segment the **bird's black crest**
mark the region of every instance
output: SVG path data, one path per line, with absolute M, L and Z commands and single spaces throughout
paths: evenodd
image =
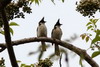
M 63 24 L 60 24 L 60 19 L 58 19 L 57 23 L 55 25 L 56 27 L 58 25 L 59 26 Z
M 45 23 L 47 21 L 44 21 L 44 16 L 40 21 L 40 22 Z

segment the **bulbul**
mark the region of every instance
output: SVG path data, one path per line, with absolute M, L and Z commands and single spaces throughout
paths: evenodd
M 47 37 L 47 28 L 45 24 L 46 21 L 44 21 L 44 16 L 39 22 L 37 29 L 37 37 Z M 42 45 L 42 51 L 46 51 L 46 46 L 45 42 L 42 41 L 41 43 Z
M 61 40 L 62 35 L 62 31 L 60 27 L 62 24 L 61 25 L 59 21 L 61 20 L 59 18 L 53 29 L 51 35 L 52 38 L 55 39 Z M 59 56 L 60 54 L 59 48 L 58 44 L 55 44 L 55 54 Z

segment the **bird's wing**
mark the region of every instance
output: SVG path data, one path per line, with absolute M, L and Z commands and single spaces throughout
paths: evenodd
M 38 26 L 36 31 L 37 33 L 37 37 L 39 37 L 39 32 L 38 28 L 39 30 Z

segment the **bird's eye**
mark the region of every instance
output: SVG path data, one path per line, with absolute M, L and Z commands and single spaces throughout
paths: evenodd
M 56 28 L 58 27 L 57 25 Z
M 38 24 L 41 25 L 41 23 Z

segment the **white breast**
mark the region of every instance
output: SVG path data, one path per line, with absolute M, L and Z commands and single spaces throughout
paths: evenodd
M 37 37 L 47 37 L 47 29 L 45 25 L 46 24 L 41 24 L 37 29 Z
M 60 40 L 62 35 L 62 31 L 60 27 L 56 27 L 56 29 L 53 29 L 52 34 L 52 38 L 55 38 Z

